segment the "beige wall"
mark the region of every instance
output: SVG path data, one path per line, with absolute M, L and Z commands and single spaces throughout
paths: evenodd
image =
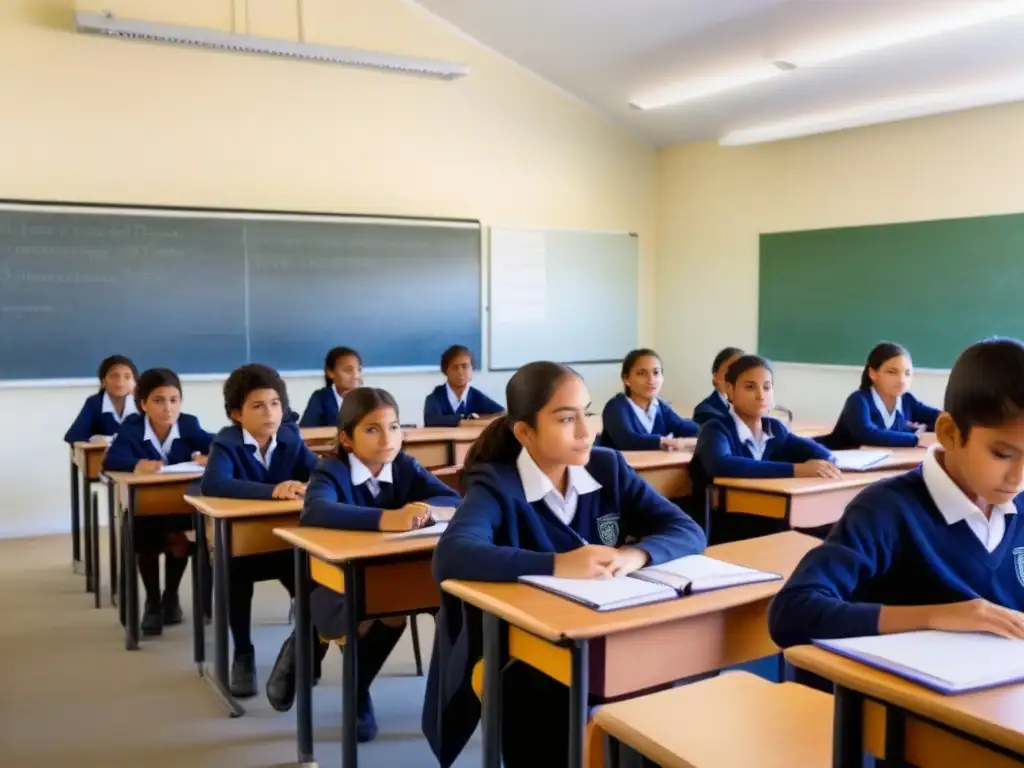
M 680 405 L 690 405 L 710 392 L 709 365 L 719 347 L 735 344 L 754 351 L 757 342 L 758 242 L 759 233 L 1024 211 L 1024 105 L 1018 104 L 746 148 L 721 148 L 714 144 L 690 145 L 663 151 L 659 158 L 659 213 L 656 304 L 657 343 L 671 377 L 667 389 Z M 796 410 L 799 419 L 834 419 L 850 391 L 856 388 L 859 372 L 854 368 L 778 365 L 776 372 L 777 401 Z M 919 372 L 913 387 L 920 396 L 940 405 L 946 378 L 942 372 Z M 877 284 L 897 301 L 900 291 L 913 291 L 915 286 L 892 286 L 879 274 Z
M 624 230 L 640 233 L 642 270 L 641 338 L 653 337 L 652 277 L 655 237 L 655 153 L 568 97 L 397 0 L 305 0 L 305 17 L 311 40 L 468 62 L 473 73 L 463 81 L 448 83 L 320 65 L 78 36 L 71 32 L 72 1 L 0 0 L 0 197 L 293 209 L 478 218 L 493 225 Z M 66 453 L 60 439 L 89 388 L 0 390 L 0 466 L 0 536 L 67 529 Z M 226 27 L 233 20 L 231 0 L 97 0 L 81 6 L 171 22 Z M 256 35 L 295 35 L 292 0 L 249 0 L 249 30 Z M 407 418 L 420 417 L 423 395 L 439 378 L 430 375 L 369 376 L 367 381 L 394 391 Z M 211 429 L 223 422 L 218 383 L 187 384 L 185 405 Z M 596 402 L 602 402 L 618 386 L 616 372 L 608 366 L 585 370 Z M 480 375 L 477 383 L 496 397 L 503 396 L 504 375 Z M 303 403 L 317 380 L 289 381 L 293 399 Z M 358 345 L 358 337 L 338 341 Z

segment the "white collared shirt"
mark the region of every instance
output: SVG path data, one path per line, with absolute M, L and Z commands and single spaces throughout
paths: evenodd
M 342 396 L 334 385 L 332 385 L 331 390 L 334 395 L 337 405 L 339 412 L 341 407 L 343 400 Z
M 393 484 L 392 462 L 384 464 L 378 475 L 374 476 L 366 465 L 353 454 L 349 452 L 350 476 L 353 487 L 366 484 L 373 497 L 377 498 L 380 494 L 381 483 Z
M 242 433 L 243 443 L 255 447 L 254 455 L 264 468 L 269 470 L 273 454 L 277 446 L 277 437 L 276 433 L 271 437 L 265 455 L 261 450 L 258 440 L 244 429 L 242 429 Z
M 1012 501 L 993 506 L 987 518 L 979 507 L 970 500 L 948 474 L 939 462 L 937 454 L 943 450 L 940 445 L 933 445 L 929 450 L 923 462 L 922 474 L 927 489 L 932 499 L 948 525 L 953 525 L 964 520 L 988 552 L 993 552 L 1000 544 L 1005 534 L 1006 526 L 1006 515 L 1016 514 L 1016 508 Z
M 101 412 L 111 414 L 115 421 L 120 425 L 126 417 L 138 413 L 136 406 L 134 396 L 130 395 L 126 396 L 124 401 L 122 413 L 120 415 L 115 408 L 112 400 L 108 393 L 104 390 L 102 401 Z
M 720 391 L 716 390 L 716 393 L 721 400 L 724 405 L 728 408 L 730 407 L 729 401 L 726 395 Z
M 642 409 L 632 398 L 627 395 L 626 399 L 633 411 L 648 434 L 652 433 L 654 428 L 654 423 L 658 414 L 659 402 L 657 398 L 652 398 L 651 402 L 646 410 Z
M 568 526 L 576 515 L 579 496 L 596 491 L 602 487 L 584 467 L 579 465 L 569 465 L 568 470 L 568 482 L 565 496 L 558 492 L 551 480 L 537 465 L 524 447 L 517 458 L 516 465 L 523 487 L 526 500 L 531 504 L 542 499 L 550 510 Z
M 730 406 L 729 412 L 734 422 L 741 443 L 749 447 L 755 460 L 761 460 L 765 452 L 768 441 L 774 437 L 769 428 L 763 428 L 760 436 L 760 440 L 756 440 L 751 430 L 736 413 L 734 409 Z
M 154 430 L 148 417 L 145 420 L 144 441 L 149 441 L 156 449 L 160 454 L 163 460 L 167 461 L 174 441 L 180 438 L 180 433 L 179 426 L 176 421 L 169 431 L 166 439 L 161 443 Z
M 902 413 L 902 397 L 897 398 L 894 410 L 890 413 L 887 409 L 881 397 L 875 388 L 872 386 L 871 391 L 872 400 L 876 408 L 881 415 L 886 429 L 891 429 L 895 421 L 897 414 Z
M 467 401 L 471 386 L 467 385 L 462 394 L 461 398 L 458 397 L 450 385 L 446 383 L 445 387 L 448 400 L 453 412 L 458 412 L 459 408 L 464 405 Z

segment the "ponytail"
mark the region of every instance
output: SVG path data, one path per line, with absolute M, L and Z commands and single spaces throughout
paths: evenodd
M 865 392 L 873 387 L 869 372 L 873 370 L 877 371 L 889 360 L 898 357 L 905 356 L 909 357 L 908 351 L 900 345 L 892 342 L 880 342 L 870 352 L 862 372 L 860 384 L 860 389 Z
M 464 461 L 465 469 L 468 470 L 478 463 L 511 463 L 515 461 L 521 449 L 521 445 L 514 435 L 507 415 L 502 415 L 490 423 L 471 446 Z

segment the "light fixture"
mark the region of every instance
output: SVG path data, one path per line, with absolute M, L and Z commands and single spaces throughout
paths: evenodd
M 1024 12 L 1024 0 L 1003 0 L 996 2 L 974 0 L 966 5 L 958 4 L 957 9 L 874 32 L 826 42 L 787 53 L 780 61 L 761 61 L 706 77 L 697 77 L 638 96 L 629 102 L 635 109 L 652 110 L 679 104 L 773 79 L 794 70 L 825 65 L 850 57 L 933 37 L 1010 17 Z
M 75 14 L 76 32 L 101 35 L 152 42 L 191 46 L 230 52 L 268 55 L 288 58 L 451 79 L 469 75 L 469 68 L 465 64 L 410 57 L 357 49 L 238 34 L 226 31 L 118 18 L 108 12 L 101 13 L 77 10 Z
M 1011 79 L 1004 79 L 951 90 L 946 89 L 866 103 L 833 111 L 810 114 L 787 120 L 748 127 L 728 132 L 718 140 L 721 146 L 739 146 L 769 142 L 946 113 L 1016 101 L 1024 100 L 1024 74 Z

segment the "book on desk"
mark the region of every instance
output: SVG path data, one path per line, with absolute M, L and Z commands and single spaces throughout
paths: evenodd
M 858 449 L 842 450 L 833 451 L 833 456 L 835 460 L 835 465 L 838 469 L 848 471 L 867 471 L 882 463 L 892 455 L 890 451 Z

